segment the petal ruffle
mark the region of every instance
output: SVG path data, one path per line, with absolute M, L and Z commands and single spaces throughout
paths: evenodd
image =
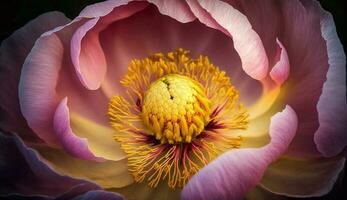
M 323 90 L 317 105 L 319 124 L 319 128 L 315 133 L 314 140 L 318 150 L 325 156 L 330 157 L 338 154 L 347 146 L 347 138 L 346 134 L 347 126 L 347 114 L 346 91 L 346 57 L 341 44 L 337 35 L 333 19 L 330 13 L 324 12 L 322 15 L 321 25 L 323 38 L 326 39 L 328 55 L 329 69 L 327 73 L 327 79 L 323 86 Z
M 205 167 L 196 174 L 192 178 L 184 188 L 182 195 L 183 199 L 241 199 L 249 189 L 256 185 L 260 180 L 264 172 L 269 164 L 274 161 L 285 152 L 296 132 L 298 120 L 294 110 L 293 111 L 288 105 L 281 113 L 277 113 L 271 120 L 270 129 L 271 142 L 267 145 L 261 148 L 255 149 L 238 149 L 232 150 L 220 156 Z
M 336 157 L 334 158 L 320 158 L 307 160 L 295 158 L 284 157 L 269 166 L 260 183 L 262 187 L 276 194 L 294 197 L 307 197 L 322 196 L 331 191 L 340 173 L 344 169 L 345 158 Z
M 182 23 L 185 23 L 193 21 L 196 17 L 194 15 L 190 10 L 187 4 L 183 1 L 160 0 L 159 0 L 147 0 L 150 2 L 156 5 L 159 10 L 160 13 L 171 17 Z
M 210 27 L 221 31 L 232 37 L 235 48 L 241 59 L 242 67 L 247 74 L 256 80 L 260 80 L 267 76 L 268 68 L 268 59 L 264 47 L 260 38 L 256 32 L 253 29 L 246 16 L 228 4 L 220 1 L 204 0 L 198 1 L 189 1 L 187 2 L 194 13 L 200 21 Z
M 104 53 L 99 41 L 99 33 L 107 27 L 107 26 L 115 21 L 126 18 L 143 9 L 148 5 L 142 2 L 137 2 L 128 4 L 128 0 L 115 2 L 104 2 L 95 4 L 88 7 L 80 14 L 77 19 L 86 15 L 90 15 L 88 9 L 94 10 L 93 18 L 87 21 L 76 30 L 73 35 L 71 41 L 71 58 L 77 74 L 82 84 L 88 89 L 95 90 L 99 88 L 105 76 L 107 67 Z M 113 11 L 109 11 L 111 7 Z

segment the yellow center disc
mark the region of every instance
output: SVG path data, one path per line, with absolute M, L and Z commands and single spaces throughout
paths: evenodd
M 192 139 L 202 132 L 209 121 L 210 109 L 210 102 L 202 86 L 196 81 L 186 76 L 175 74 L 169 74 L 164 76 L 152 83 L 147 91 L 146 91 L 142 108 L 142 118 L 144 123 L 154 136 L 163 143 L 168 143 L 173 144 L 183 142 L 190 143 Z

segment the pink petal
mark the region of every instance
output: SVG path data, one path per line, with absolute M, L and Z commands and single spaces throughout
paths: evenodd
M 298 121 L 295 111 L 289 106 L 287 106 L 282 112 L 278 113 L 271 118 L 270 130 L 271 142 L 267 145 L 261 148 L 255 149 L 238 149 L 229 151 L 220 156 L 205 167 L 196 174 L 192 178 L 184 188 L 182 195 L 183 199 L 242 199 L 247 191 L 259 182 L 268 165 L 274 161 L 285 152 L 296 132 Z
M 286 50 L 280 41 L 277 38 L 278 50 L 280 53 L 280 58 L 279 60 L 274 66 L 271 70 L 270 73 L 271 78 L 276 82 L 276 84 L 280 85 L 288 78 L 290 69 L 288 56 Z
M 8 38 L 2 42 L 0 50 L 0 83 L 1 87 L 0 94 L 1 120 L 0 125 L 3 130 L 18 132 L 22 138 L 30 136 L 29 134 L 21 134 L 30 132 L 27 127 L 25 120 L 22 115 L 20 110 L 18 94 L 18 85 L 21 72 L 24 61 L 34 44 L 36 40 L 43 32 L 60 25 L 68 23 L 69 21 L 62 13 L 56 12 L 49 12 L 39 16 L 15 32 Z
M 191 51 L 191 58 L 197 58 L 198 55 L 205 55 L 209 57 L 210 61 L 223 70 L 225 70 L 231 78 L 232 83 L 240 90 L 242 101 L 247 104 L 257 99 L 261 92 L 261 87 L 260 83 L 247 75 L 240 66 L 241 62 L 239 57 L 233 46 L 233 42 L 228 36 L 217 30 L 207 27 L 203 24 L 197 21 L 186 23 L 181 23 L 174 19 L 163 15 L 153 5 L 149 5 L 147 8 L 126 19 L 118 21 L 112 24 L 100 34 L 100 41 L 105 53 L 108 67 L 105 80 L 102 84 L 102 89 L 109 98 L 114 94 L 122 91 L 119 82 L 127 71 L 127 67 L 132 59 L 139 59 L 147 57 L 152 54 L 160 52 L 165 53 L 175 50 L 180 47 Z M 117 33 L 117 37 L 113 36 Z
M 269 166 L 260 183 L 260 186 L 273 193 L 293 197 L 313 197 L 322 196 L 330 192 L 338 178 L 341 172 L 344 168 L 345 158 L 337 157 L 326 159 L 328 158 L 306 159 L 300 159 L 288 157 L 283 157 Z
M 271 64 L 275 63 L 274 60 L 276 53 L 277 45 L 275 39 L 278 38 L 286 49 L 290 63 L 290 75 L 286 81 L 283 99 L 296 110 L 300 122 L 297 134 L 288 150 L 288 154 L 293 156 L 310 157 L 316 157 L 321 155 L 317 148 L 313 139 L 315 132 L 319 127 L 317 107 L 316 105 L 320 97 L 328 68 L 328 58 L 326 48 L 326 43 L 321 35 L 317 34 L 321 31 L 320 21 L 322 9 L 316 1 L 300 1 L 296 0 L 290 1 L 234 1 L 228 0 L 230 4 L 246 15 L 255 30 L 259 35 L 263 42 Z
M 52 121 L 55 109 L 59 103 L 59 99 L 55 91 L 58 79 L 58 74 L 62 64 L 64 48 L 59 38 L 54 33 L 50 36 L 41 37 L 36 41 L 35 45 L 26 59 L 23 67 L 19 84 L 19 97 L 21 110 L 29 125 L 38 136 L 46 142 L 50 144 L 58 144 L 57 137 L 53 133 Z
M 249 21 L 251 25 L 253 30 L 259 35 L 263 44 L 269 61 L 269 66 L 273 66 L 277 62 L 276 58 L 278 47 L 276 40 L 276 38 L 280 36 L 283 29 L 281 21 L 282 19 L 281 7 L 280 6 L 281 2 L 274 0 L 268 0 L 266 1 L 260 0 L 244 1 L 224 0 L 236 9 L 246 16 Z
M 154 4 L 158 7 L 160 13 L 166 15 L 167 15 L 177 20 L 182 23 L 185 23 L 193 21 L 196 17 L 194 15 L 190 10 L 187 4 L 183 1 L 162 0 L 148 0 L 148 2 L 150 2 Z
M 89 89 L 93 90 L 97 89 L 100 85 L 101 80 L 104 78 L 106 71 L 106 63 L 105 58 L 103 52 L 99 43 L 98 34 L 88 34 L 86 33 L 95 26 L 99 19 L 100 18 L 95 18 L 88 21 L 77 29 L 73 36 L 71 40 L 71 58 L 76 70 L 77 75 L 83 84 Z M 85 40 L 82 45 L 82 39 Z
M 242 67 L 248 75 L 255 79 L 260 80 L 264 78 L 267 74 L 268 68 L 268 61 L 266 53 L 261 40 L 258 35 L 253 29 L 246 16 L 228 4 L 223 2 L 208 0 L 201 1 L 196 2 L 194 1 L 188 1 L 189 6 L 200 21 L 210 27 L 215 28 L 223 32 L 232 37 L 236 51 L 237 51 L 241 59 Z
M 86 138 L 80 138 L 75 135 L 72 130 L 70 126 L 70 122 L 69 109 L 67 105 L 67 97 L 60 102 L 60 103 L 57 108 L 54 116 L 53 125 L 55 132 L 56 136 L 61 144 L 65 151 L 78 158 L 100 162 L 105 160 L 103 158 L 97 157 L 89 150 L 88 146 L 88 142 Z
M 106 1 L 98 3 L 97 3 L 90 5 L 83 9 L 77 18 L 95 18 L 108 15 L 110 13 L 111 13 L 114 8 L 124 5 L 125 5 L 132 1 L 130 0 L 108 0 L 110 1 Z
M 106 73 L 106 62 L 103 50 L 99 42 L 99 33 L 107 27 L 111 23 L 121 19 L 126 18 L 143 9 L 147 6 L 147 4 L 141 3 L 133 3 L 126 6 L 127 2 L 119 2 L 107 2 L 96 4 L 88 7 L 94 11 L 94 18 L 89 20 L 79 27 L 73 35 L 71 41 L 71 57 L 78 76 L 83 85 L 89 89 L 94 90 L 98 89 Z M 90 16 L 88 9 L 83 11 L 78 18 L 86 15 Z M 108 12 L 110 8 L 115 9 L 111 12 Z M 105 14 L 107 14 L 104 18 L 100 18 Z
M 347 143 L 346 131 L 347 129 L 347 114 L 346 91 L 346 57 L 344 53 L 343 48 L 337 35 L 333 19 L 330 13 L 324 12 L 322 15 L 321 23 L 322 35 L 326 41 L 327 45 L 329 68 L 326 76 L 327 79 L 323 86 L 323 90 L 318 102 L 317 106 L 319 123 L 319 127 L 314 136 L 314 140 L 318 150 L 325 156 L 330 157 L 338 154 L 346 147 Z
M 286 83 L 283 97 L 288 105 L 292 106 L 294 110 L 298 113 L 299 123 L 298 131 L 288 150 L 288 155 L 303 157 L 317 157 L 321 155 L 318 151 L 313 139 L 315 132 L 319 126 L 317 109 L 316 105 L 321 94 L 323 85 L 325 81 L 328 68 L 328 60 L 326 44 L 320 33 L 321 29 L 320 22 L 320 9 L 316 1 L 306 1 L 305 7 L 300 1 L 283 1 L 281 5 L 283 13 L 283 27 L 285 27 L 279 39 L 286 48 L 290 62 L 290 75 Z

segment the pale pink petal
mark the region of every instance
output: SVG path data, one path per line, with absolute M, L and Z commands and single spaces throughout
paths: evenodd
M 327 79 L 323 86 L 323 90 L 317 105 L 319 124 L 319 128 L 315 133 L 314 140 L 319 151 L 325 156 L 330 157 L 338 154 L 347 146 L 347 114 L 346 91 L 346 57 L 344 53 L 343 48 L 337 35 L 333 19 L 330 13 L 325 12 L 322 15 L 321 25 L 323 38 L 326 40 L 329 61 L 329 69 L 326 75 Z
M 270 129 L 271 142 L 267 145 L 261 148 L 251 149 L 237 149 L 229 151 L 220 156 L 205 167 L 196 174 L 192 178 L 184 188 L 182 195 L 183 199 L 230 199 L 242 199 L 247 191 L 248 191 L 259 182 L 268 165 L 274 161 L 285 152 L 296 132 L 298 121 L 295 111 L 288 106 L 281 112 L 277 113 L 271 120 Z
M 277 62 L 276 58 L 277 52 L 277 46 L 276 38 L 280 36 L 283 29 L 281 21 L 282 19 L 281 2 L 278 2 L 278 0 L 269 0 L 265 1 L 261 0 L 243 1 L 228 0 L 224 0 L 247 17 L 251 25 L 253 30 L 259 35 L 266 51 L 267 56 L 269 61 L 269 67 L 273 66 Z
M 293 197 L 317 197 L 325 195 L 330 192 L 337 180 L 340 174 L 344 168 L 345 158 L 338 157 L 330 158 L 303 159 L 299 159 L 290 157 L 283 157 L 269 166 L 260 183 L 260 186 L 273 193 Z
M 82 83 L 89 89 L 94 90 L 99 88 L 101 80 L 104 78 L 106 71 L 106 63 L 105 59 L 104 54 L 99 43 L 98 34 L 88 34 L 86 33 L 95 26 L 99 19 L 100 18 L 95 18 L 88 21 L 77 29 L 73 36 L 71 40 L 71 58 L 76 70 L 78 76 Z M 83 44 L 81 43 L 83 38 Z
M 99 33 L 107 27 L 111 23 L 121 19 L 126 18 L 143 9 L 148 5 L 141 2 L 142 3 L 133 3 L 126 5 L 127 1 L 115 3 L 109 2 L 100 3 L 88 7 L 89 9 L 93 8 L 94 12 L 94 16 L 101 16 L 99 17 L 95 17 L 87 21 L 74 32 L 71 41 L 71 56 L 72 62 L 75 67 L 77 75 L 84 86 L 89 89 L 94 90 L 98 89 L 106 73 L 106 62 L 103 50 L 99 42 Z M 88 13 L 83 11 L 78 18 L 84 16 Z M 108 12 L 111 7 L 114 11 Z M 103 16 L 106 12 L 107 16 Z M 104 7 L 107 3 L 107 7 Z
M 176 50 L 178 48 L 183 48 L 191 51 L 191 58 L 197 58 L 198 55 L 204 55 L 208 56 L 211 62 L 222 69 L 226 71 L 231 78 L 232 83 L 240 90 L 242 102 L 247 104 L 257 99 L 261 92 L 261 86 L 259 82 L 250 77 L 242 70 L 240 58 L 234 48 L 233 43 L 230 37 L 217 30 L 207 27 L 203 24 L 197 21 L 186 23 L 180 23 L 176 20 L 161 14 L 152 4 L 145 9 L 126 19 L 118 21 L 112 24 L 100 34 L 100 41 L 105 53 L 108 69 L 105 80 L 102 84 L 102 89 L 109 98 L 116 93 L 120 93 L 122 87 L 119 82 L 127 71 L 127 67 L 132 59 L 139 59 L 147 57 L 152 54 L 160 52 L 165 53 Z M 118 37 L 113 37 L 116 32 Z
M 23 114 L 29 125 L 38 136 L 46 142 L 50 144 L 58 144 L 57 138 L 53 133 L 52 121 L 55 109 L 60 101 L 55 90 L 57 84 L 59 71 L 61 68 L 64 48 L 59 38 L 54 33 L 51 36 L 41 37 L 36 41 L 35 45 L 26 59 L 23 67 L 19 84 L 19 97 L 22 114 Z
M 112 12 L 113 9 L 120 6 L 128 4 L 132 0 L 108 0 L 110 1 L 105 1 L 98 3 L 97 3 L 90 5 L 83 9 L 77 18 L 94 18 L 104 16 Z
M 185 23 L 193 21 L 196 17 L 194 15 L 190 10 L 187 4 L 183 1 L 177 0 L 179 1 L 165 0 L 148 0 L 148 2 L 150 2 L 154 4 L 158 7 L 160 13 L 167 15 L 173 18 L 182 23 Z
M 259 35 L 264 44 L 271 66 L 277 62 L 276 57 L 276 48 L 277 50 L 276 38 L 278 38 L 286 49 L 290 63 L 290 75 L 283 86 L 282 102 L 290 105 L 296 110 L 300 122 L 296 136 L 288 150 L 288 154 L 293 156 L 310 157 L 316 157 L 321 155 L 316 146 L 313 139 L 315 132 L 319 126 L 317 109 L 316 105 L 322 92 L 323 84 L 326 79 L 326 75 L 328 68 L 328 58 L 326 48 L 326 43 L 320 33 L 321 29 L 320 23 L 321 9 L 318 2 L 314 1 L 298 1 L 300 0 L 284 1 L 269 0 L 267 1 L 258 0 L 250 1 L 236 1 L 228 0 L 228 3 L 246 15 L 252 26 Z
M 273 67 L 270 72 L 270 75 L 272 79 L 276 82 L 276 84 L 280 85 L 288 78 L 290 69 L 288 56 L 286 50 L 280 41 L 277 38 L 278 51 L 280 52 L 280 56 L 279 60 Z
M 25 120 L 21 114 L 18 95 L 18 85 L 21 72 L 24 61 L 34 44 L 37 38 L 44 32 L 57 26 L 68 23 L 69 19 L 64 16 L 64 14 L 57 12 L 49 12 L 39 16 L 15 32 L 8 38 L 1 43 L 0 54 L 0 83 L 1 87 L 0 94 L 0 106 L 1 110 L 0 119 L 0 127 L 4 130 L 17 132 L 22 138 L 26 137 L 25 139 L 31 135 L 28 134 L 22 134 L 30 132 L 27 127 Z
M 105 160 L 103 158 L 97 157 L 89 150 L 88 146 L 88 142 L 86 138 L 80 138 L 74 134 L 70 126 L 70 120 L 69 109 L 67 105 L 67 97 L 61 101 L 56 110 L 54 116 L 53 122 L 54 132 L 64 150 L 74 156 L 78 158 L 94 161 L 100 162 Z
M 257 33 L 253 29 L 246 16 L 228 4 L 220 1 L 204 0 L 199 1 L 188 1 L 189 6 L 200 21 L 210 27 L 215 28 L 227 34 L 232 37 L 236 51 L 237 51 L 241 59 L 242 67 L 248 75 L 255 79 L 260 80 L 266 77 L 268 69 L 268 59 L 261 40 Z

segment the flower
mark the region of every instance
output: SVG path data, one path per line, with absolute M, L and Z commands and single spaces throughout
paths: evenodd
M 345 159 L 342 152 L 347 142 L 345 134 L 347 112 L 345 76 L 345 56 L 336 33 L 332 17 L 314 1 L 255 1 L 251 2 L 235 1 L 115 1 L 111 0 L 88 6 L 72 22 L 59 12 L 45 13 L 23 27 L 2 43 L 0 52 L 1 112 L 1 142 L 3 177 L 1 195 L 10 198 L 25 195 L 47 198 L 117 198 L 152 199 L 232 199 L 250 198 L 255 199 L 266 192 L 288 196 L 322 196 L 330 191 L 344 165 Z M 256 194 L 255 186 L 263 192 Z

